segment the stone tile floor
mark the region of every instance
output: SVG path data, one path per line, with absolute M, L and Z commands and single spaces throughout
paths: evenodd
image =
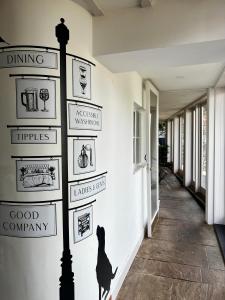
M 174 175 L 170 174 L 160 183 L 160 198 L 161 202 L 160 207 L 159 218 L 154 230 L 152 239 L 145 239 L 142 244 L 128 274 L 116 300 L 181 300 L 225 300 L 225 268 L 213 228 L 204 222 L 204 212 L 192 197 L 180 184 Z

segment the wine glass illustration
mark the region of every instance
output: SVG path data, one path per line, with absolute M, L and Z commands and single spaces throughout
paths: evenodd
M 44 108 L 41 110 L 44 112 L 48 112 L 48 110 L 46 108 L 46 102 L 49 98 L 49 93 L 48 89 L 45 89 L 44 88 L 40 89 L 40 91 L 39 95 L 40 99 L 44 102 Z
M 86 79 L 87 70 L 84 66 L 80 66 L 79 68 L 80 72 L 80 80 L 81 90 L 82 94 L 85 94 L 86 93 L 85 89 L 87 85 L 87 77 Z

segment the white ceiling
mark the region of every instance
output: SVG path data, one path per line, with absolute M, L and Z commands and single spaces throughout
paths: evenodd
M 97 59 L 114 72 L 123 72 L 136 71 L 144 78 L 149 78 L 156 86 L 162 93 L 163 98 L 160 97 L 160 118 L 166 118 L 189 103 L 195 100 L 204 93 L 206 88 L 215 86 L 225 66 L 225 40 L 206 42 L 167 48 L 153 49 L 110 54 L 98 56 Z M 168 99 L 166 100 L 166 91 L 185 90 L 185 93 L 168 93 Z
M 95 0 L 96 5 L 105 13 L 110 12 L 114 10 L 116 10 L 133 7 L 137 7 L 139 3 L 139 1 L 137 0 Z
M 203 96 L 207 91 L 207 89 L 198 89 L 196 90 L 184 90 L 168 91 L 160 92 L 159 98 L 160 98 L 159 108 L 160 112 L 160 119 L 166 119 L 168 118 L 187 105 Z

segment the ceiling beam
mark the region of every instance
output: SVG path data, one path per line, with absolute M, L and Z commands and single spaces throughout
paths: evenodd
M 140 4 L 139 4 L 141 8 L 151 7 L 155 4 L 156 0 L 140 0 Z
M 73 1 L 81 6 L 85 9 L 93 16 L 102 16 L 104 15 L 102 11 L 97 5 L 95 0 L 73 0 Z

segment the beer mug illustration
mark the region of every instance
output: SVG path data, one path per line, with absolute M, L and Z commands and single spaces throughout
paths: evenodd
M 89 160 L 87 153 L 88 150 L 90 153 L 90 166 L 93 166 L 92 155 L 92 149 L 90 145 L 88 144 L 86 145 L 82 145 L 81 153 L 80 154 L 78 158 L 78 164 L 80 168 L 86 168 L 88 166 Z
M 38 107 L 38 90 L 35 88 L 26 88 L 21 94 L 21 102 L 23 106 L 25 106 L 27 112 L 34 112 L 39 110 Z
M 81 93 L 84 94 L 86 93 L 85 89 L 87 85 L 87 80 L 86 76 L 87 74 L 87 70 L 84 66 L 80 66 L 79 68 L 80 72 L 80 79 Z

